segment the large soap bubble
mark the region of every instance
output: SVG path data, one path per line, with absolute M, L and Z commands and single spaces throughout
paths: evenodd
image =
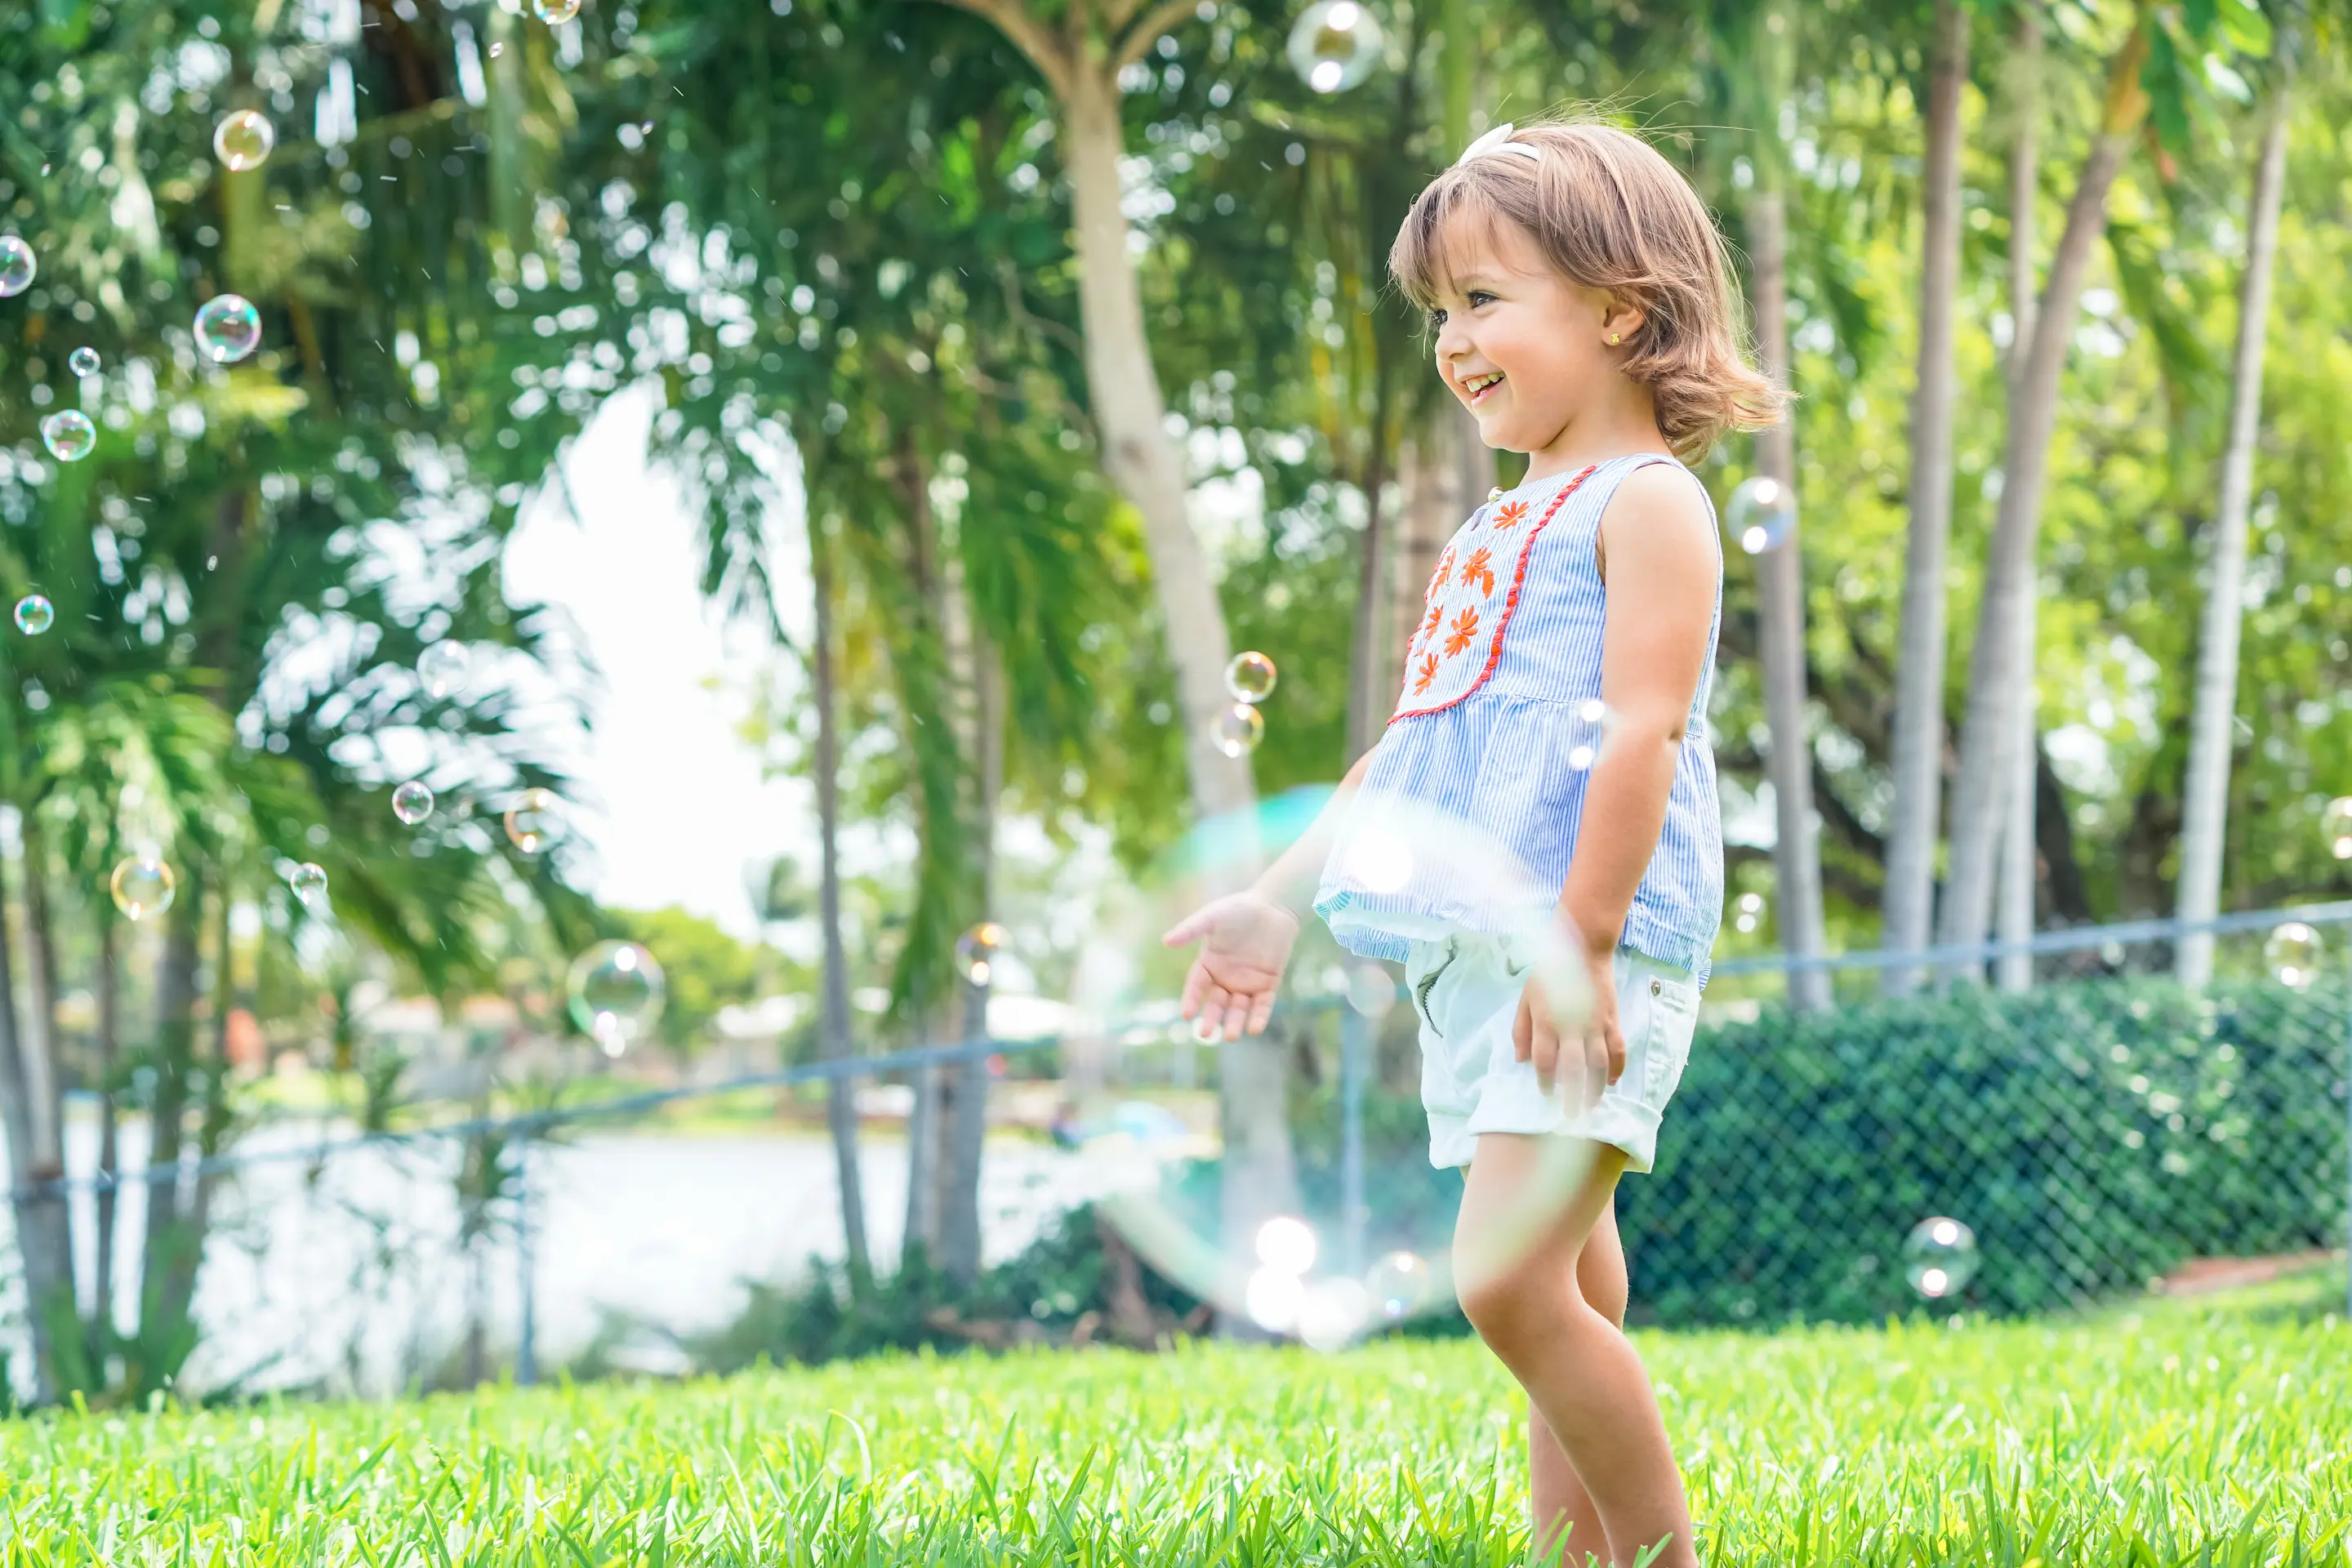
M 215 127 L 213 143 L 217 162 L 233 172 L 248 172 L 260 167 L 268 158 L 276 144 L 276 130 L 269 118 L 253 110 L 239 110 L 226 115 Z
M 1309 89 L 1323 95 L 1336 93 L 1360 84 L 1379 64 L 1383 46 L 1381 29 L 1367 7 L 1357 0 L 1319 0 L 1300 12 L 1287 39 L 1287 55 L 1294 69 Z
M 1099 1131 L 1061 1138 L 1077 1167 L 1073 1186 L 1155 1271 L 1238 1325 L 1330 1351 L 1453 1303 L 1451 1236 L 1459 1182 L 1430 1166 L 1424 1140 L 1368 1151 L 1355 1213 L 1328 1155 L 1307 1155 L 1296 1178 L 1237 1157 L 1229 1169 L 1200 1141 L 1116 1135 L 1139 1103 L 1162 1105 L 1164 1120 L 1216 1127 L 1221 1077 L 1237 1072 L 1280 1083 L 1291 1053 L 1310 1052 L 1335 1083 L 1342 1052 L 1403 1049 L 1418 1018 L 1406 984 L 1412 964 L 1342 950 L 1321 920 L 1304 910 L 1267 1036 L 1228 1038 L 1242 1024 L 1214 1018 L 1211 1043 L 1181 1013 L 1187 973 L 1200 948 L 1166 946 L 1161 937 L 1219 897 L 1235 893 L 1312 830 L 1305 858 L 1335 864 L 1339 924 L 1372 948 L 1371 926 L 1416 907 L 1505 945 L 1545 987 L 1556 1026 L 1572 1028 L 1590 1016 L 1581 950 L 1553 911 L 1559 889 L 1539 885 L 1507 846 L 1479 826 L 1419 803 L 1362 792 L 1317 828 L 1329 789 L 1300 790 L 1198 826 L 1167 856 L 1101 901 L 1070 964 L 1063 1075 L 1073 1101 L 1059 1127 Z M 1563 1203 L 1589 1168 L 1592 1145 L 1571 1137 L 1548 1141 L 1558 1149 L 1528 1194 L 1528 1220 L 1510 1234 L 1532 1239 L 1547 1206 Z M 1573 1131 L 1577 1112 L 1562 1100 L 1562 1131 Z
M 235 363 L 250 356 L 259 345 L 262 329 L 258 310 L 245 298 L 232 293 L 216 296 L 199 308 L 194 320 L 194 335 L 198 350 L 215 363 Z
M 0 299 L 12 298 L 22 293 L 30 287 L 37 272 L 37 258 L 31 246 L 16 235 L 0 235 Z

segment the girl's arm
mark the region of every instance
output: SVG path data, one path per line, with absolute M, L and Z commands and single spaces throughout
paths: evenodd
M 1624 1047 L 1617 1026 L 1612 963 L 1625 919 L 1659 840 L 1692 702 L 1703 674 L 1719 566 L 1715 531 L 1703 498 L 1685 471 L 1654 464 L 1628 476 L 1605 511 L 1599 537 L 1606 599 L 1601 689 L 1611 728 L 1589 777 L 1571 865 L 1560 896 L 1559 910 L 1582 943 L 1596 997 L 1590 1021 L 1565 1026 L 1544 1008 L 1523 1004 L 1516 1033 L 1521 1059 L 1530 1059 L 1547 1082 L 1562 1054 L 1572 1068 L 1580 1062 L 1605 1087 L 1623 1069 Z

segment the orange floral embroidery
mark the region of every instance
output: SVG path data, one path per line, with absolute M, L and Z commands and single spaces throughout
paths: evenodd
M 1494 584 L 1494 578 L 1491 567 L 1491 552 L 1487 548 L 1482 547 L 1475 550 L 1463 564 L 1459 575 L 1464 585 L 1477 584 L 1482 595 L 1491 594 Z
M 1528 510 L 1528 503 L 1522 501 L 1514 501 L 1499 506 L 1492 525 L 1496 531 L 1505 531 L 1514 527 L 1525 520 Z
M 1412 689 L 1416 695 L 1425 693 L 1434 679 L 1438 671 L 1439 660 L 1437 654 L 1431 653 L 1424 656 Z
M 1430 585 L 1429 594 L 1433 595 L 1449 583 L 1454 557 L 1453 548 L 1449 546 L 1442 556 L 1435 569 Z
M 1425 638 L 1434 634 L 1442 624 L 1444 616 L 1444 605 L 1437 604 L 1432 604 L 1423 621 L 1414 636 L 1415 640 Z
M 1475 608 L 1465 608 L 1454 618 L 1444 650 L 1448 658 L 1458 655 L 1475 639 L 1478 627 L 1478 616 Z

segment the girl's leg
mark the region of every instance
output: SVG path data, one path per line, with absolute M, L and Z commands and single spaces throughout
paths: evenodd
M 1488 1132 L 1481 1135 L 1467 1176 L 1454 1244 L 1456 1288 L 1465 1312 L 1482 1338 L 1513 1373 L 1554 1435 L 1597 1510 L 1605 1537 L 1630 1555 L 1664 1542 L 1655 1568 L 1696 1568 L 1687 1507 L 1654 1394 L 1637 1354 L 1616 1324 L 1588 1299 L 1573 1268 L 1609 1204 L 1625 1156 L 1608 1145 L 1568 1145 L 1557 1139 Z
M 1550 1428 L 1530 1402 L 1528 1422 L 1534 1561 L 1542 1563 L 1564 1527 L 1568 1543 L 1560 1557 L 1561 1568 L 1585 1568 L 1588 1556 L 1627 1568 L 1634 1554 L 1614 1557 L 1596 1507 Z M 1628 1273 L 1614 1217 L 1613 1198 L 1592 1230 L 1575 1263 L 1576 1282 L 1585 1300 L 1618 1327 L 1622 1327 L 1628 1299 Z

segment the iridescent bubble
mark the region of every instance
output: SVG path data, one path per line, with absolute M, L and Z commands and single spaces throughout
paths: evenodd
M 1250 1273 L 1244 1289 L 1244 1310 L 1254 1323 L 1272 1332 L 1286 1333 L 1296 1328 L 1307 1289 L 1300 1275 L 1269 1268 L 1259 1268 Z
M 1587 771 L 1599 760 L 1610 728 L 1611 712 L 1600 699 L 1590 699 L 1575 706 L 1568 714 L 1563 759 L 1570 769 L 1580 772 Z
M 1362 1331 L 1370 1317 L 1371 1301 L 1364 1285 L 1352 1278 L 1330 1277 L 1315 1281 L 1307 1288 L 1297 1312 L 1296 1333 L 1308 1348 L 1327 1354 L 1343 1349 Z
M 2343 796 L 2330 801 L 2322 813 L 2322 835 L 2334 858 L 2352 860 L 2352 796 Z
M 1778 479 L 1765 476 L 1754 476 L 1736 487 L 1725 513 L 1725 531 L 1747 553 L 1759 554 L 1783 545 L 1793 536 L 1797 519 L 1794 495 Z
M 392 796 L 392 808 L 396 818 L 404 825 L 414 826 L 427 819 L 435 811 L 436 798 L 430 788 L 421 782 L 409 780 L 396 787 Z
M 1968 1226 L 1952 1218 L 1938 1216 L 1921 1221 L 1906 1237 L 1903 1248 L 1906 1277 L 1914 1289 L 1930 1300 L 1946 1298 L 1961 1290 L 1976 1272 L 1979 1262 L 1976 1236 Z
M 1268 1268 L 1301 1277 L 1313 1268 L 1319 1248 L 1313 1228 L 1303 1219 L 1291 1215 L 1277 1215 L 1264 1222 L 1255 1236 L 1254 1248 L 1259 1263 Z
M 289 885 L 299 900 L 307 907 L 314 907 L 326 895 L 329 879 L 326 870 L 317 863 L 304 862 L 289 874 Z
M 212 142 L 217 161 L 231 172 L 247 172 L 262 166 L 275 148 L 276 132 L 271 120 L 253 110 L 240 110 L 225 116 L 216 126 Z
M 576 17 L 581 8 L 581 0 L 531 0 L 533 14 L 542 22 L 552 26 L 570 22 Z
M 1375 1262 L 1367 1273 L 1366 1288 L 1372 1308 L 1390 1322 L 1401 1321 L 1417 1313 L 1431 1289 L 1432 1271 L 1425 1260 L 1411 1251 L 1400 1250 L 1389 1252 Z
M 446 640 L 433 643 L 419 655 L 415 668 L 428 696 L 436 700 L 448 698 L 462 692 L 469 682 L 471 671 L 471 655 L 468 646 L 463 642 Z
M 135 921 L 169 910 L 175 895 L 176 876 L 171 866 L 152 857 L 131 857 L 120 862 L 110 878 L 110 891 L 114 903 L 125 916 Z
M 198 350 L 215 363 L 234 363 L 247 358 L 258 346 L 262 333 L 259 312 L 250 301 L 236 294 L 221 294 L 201 305 L 194 319 L 194 334 Z
M 606 941 L 589 949 L 573 961 L 566 979 L 570 1009 L 574 1021 L 609 1056 L 617 1057 L 646 1033 L 659 1017 L 666 999 L 666 978 L 659 963 L 644 946 L 623 941 Z
M 46 632 L 54 624 L 55 613 L 53 605 L 45 595 L 33 594 L 21 598 L 13 610 L 15 624 L 21 632 L 28 636 L 37 636 Z
M 88 458 L 95 449 L 97 436 L 95 425 L 87 415 L 77 409 L 66 409 L 51 415 L 42 420 L 40 427 L 45 447 L 61 462 L 77 462 Z
M 1286 42 L 1288 58 L 1297 75 L 1314 92 L 1333 94 L 1361 83 L 1380 61 L 1383 42 L 1381 28 L 1366 6 L 1354 0 L 1320 0 L 1299 14 Z
M 29 244 L 16 235 L 0 236 L 0 298 L 11 298 L 23 293 L 32 283 L 37 272 L 37 258 Z
M 1215 722 L 1213 732 L 1214 742 L 1222 752 L 1231 758 L 1239 758 L 1252 752 L 1263 742 L 1265 722 L 1256 708 L 1246 703 L 1237 703 L 1220 713 Z
M 1736 931 L 1745 934 L 1752 934 L 1759 929 L 1763 921 L 1767 907 L 1765 898 L 1759 893 L 1750 891 L 1740 893 L 1733 902 L 1733 924 Z
M 1396 980 L 1387 969 L 1376 962 L 1363 961 L 1349 966 L 1344 984 L 1344 994 L 1349 1005 L 1360 1016 L 1377 1023 L 1391 1010 L 1397 999 L 1398 987 Z
M 2297 990 L 2308 989 L 2319 977 L 2326 947 L 2315 929 L 2300 921 L 2286 921 L 2274 929 L 2265 942 L 2263 954 L 2266 964 L 2282 984 Z
M 990 983 L 995 959 L 1004 942 L 1006 933 L 1002 926 L 992 921 L 982 921 L 962 933 L 956 942 L 956 959 L 958 970 L 969 984 L 982 987 Z
M 98 374 L 101 367 L 101 357 L 96 350 L 86 345 L 76 348 L 68 357 L 68 368 L 76 378 L 85 378 Z
M 503 816 L 506 834 L 518 849 L 526 854 L 537 854 L 562 837 L 567 829 L 565 803 L 555 793 L 544 788 L 526 789 Z
M 1255 705 L 1269 696 L 1276 684 L 1277 671 L 1274 661 L 1263 653 L 1246 651 L 1234 657 L 1225 671 L 1225 685 L 1230 695 L 1238 703 Z

